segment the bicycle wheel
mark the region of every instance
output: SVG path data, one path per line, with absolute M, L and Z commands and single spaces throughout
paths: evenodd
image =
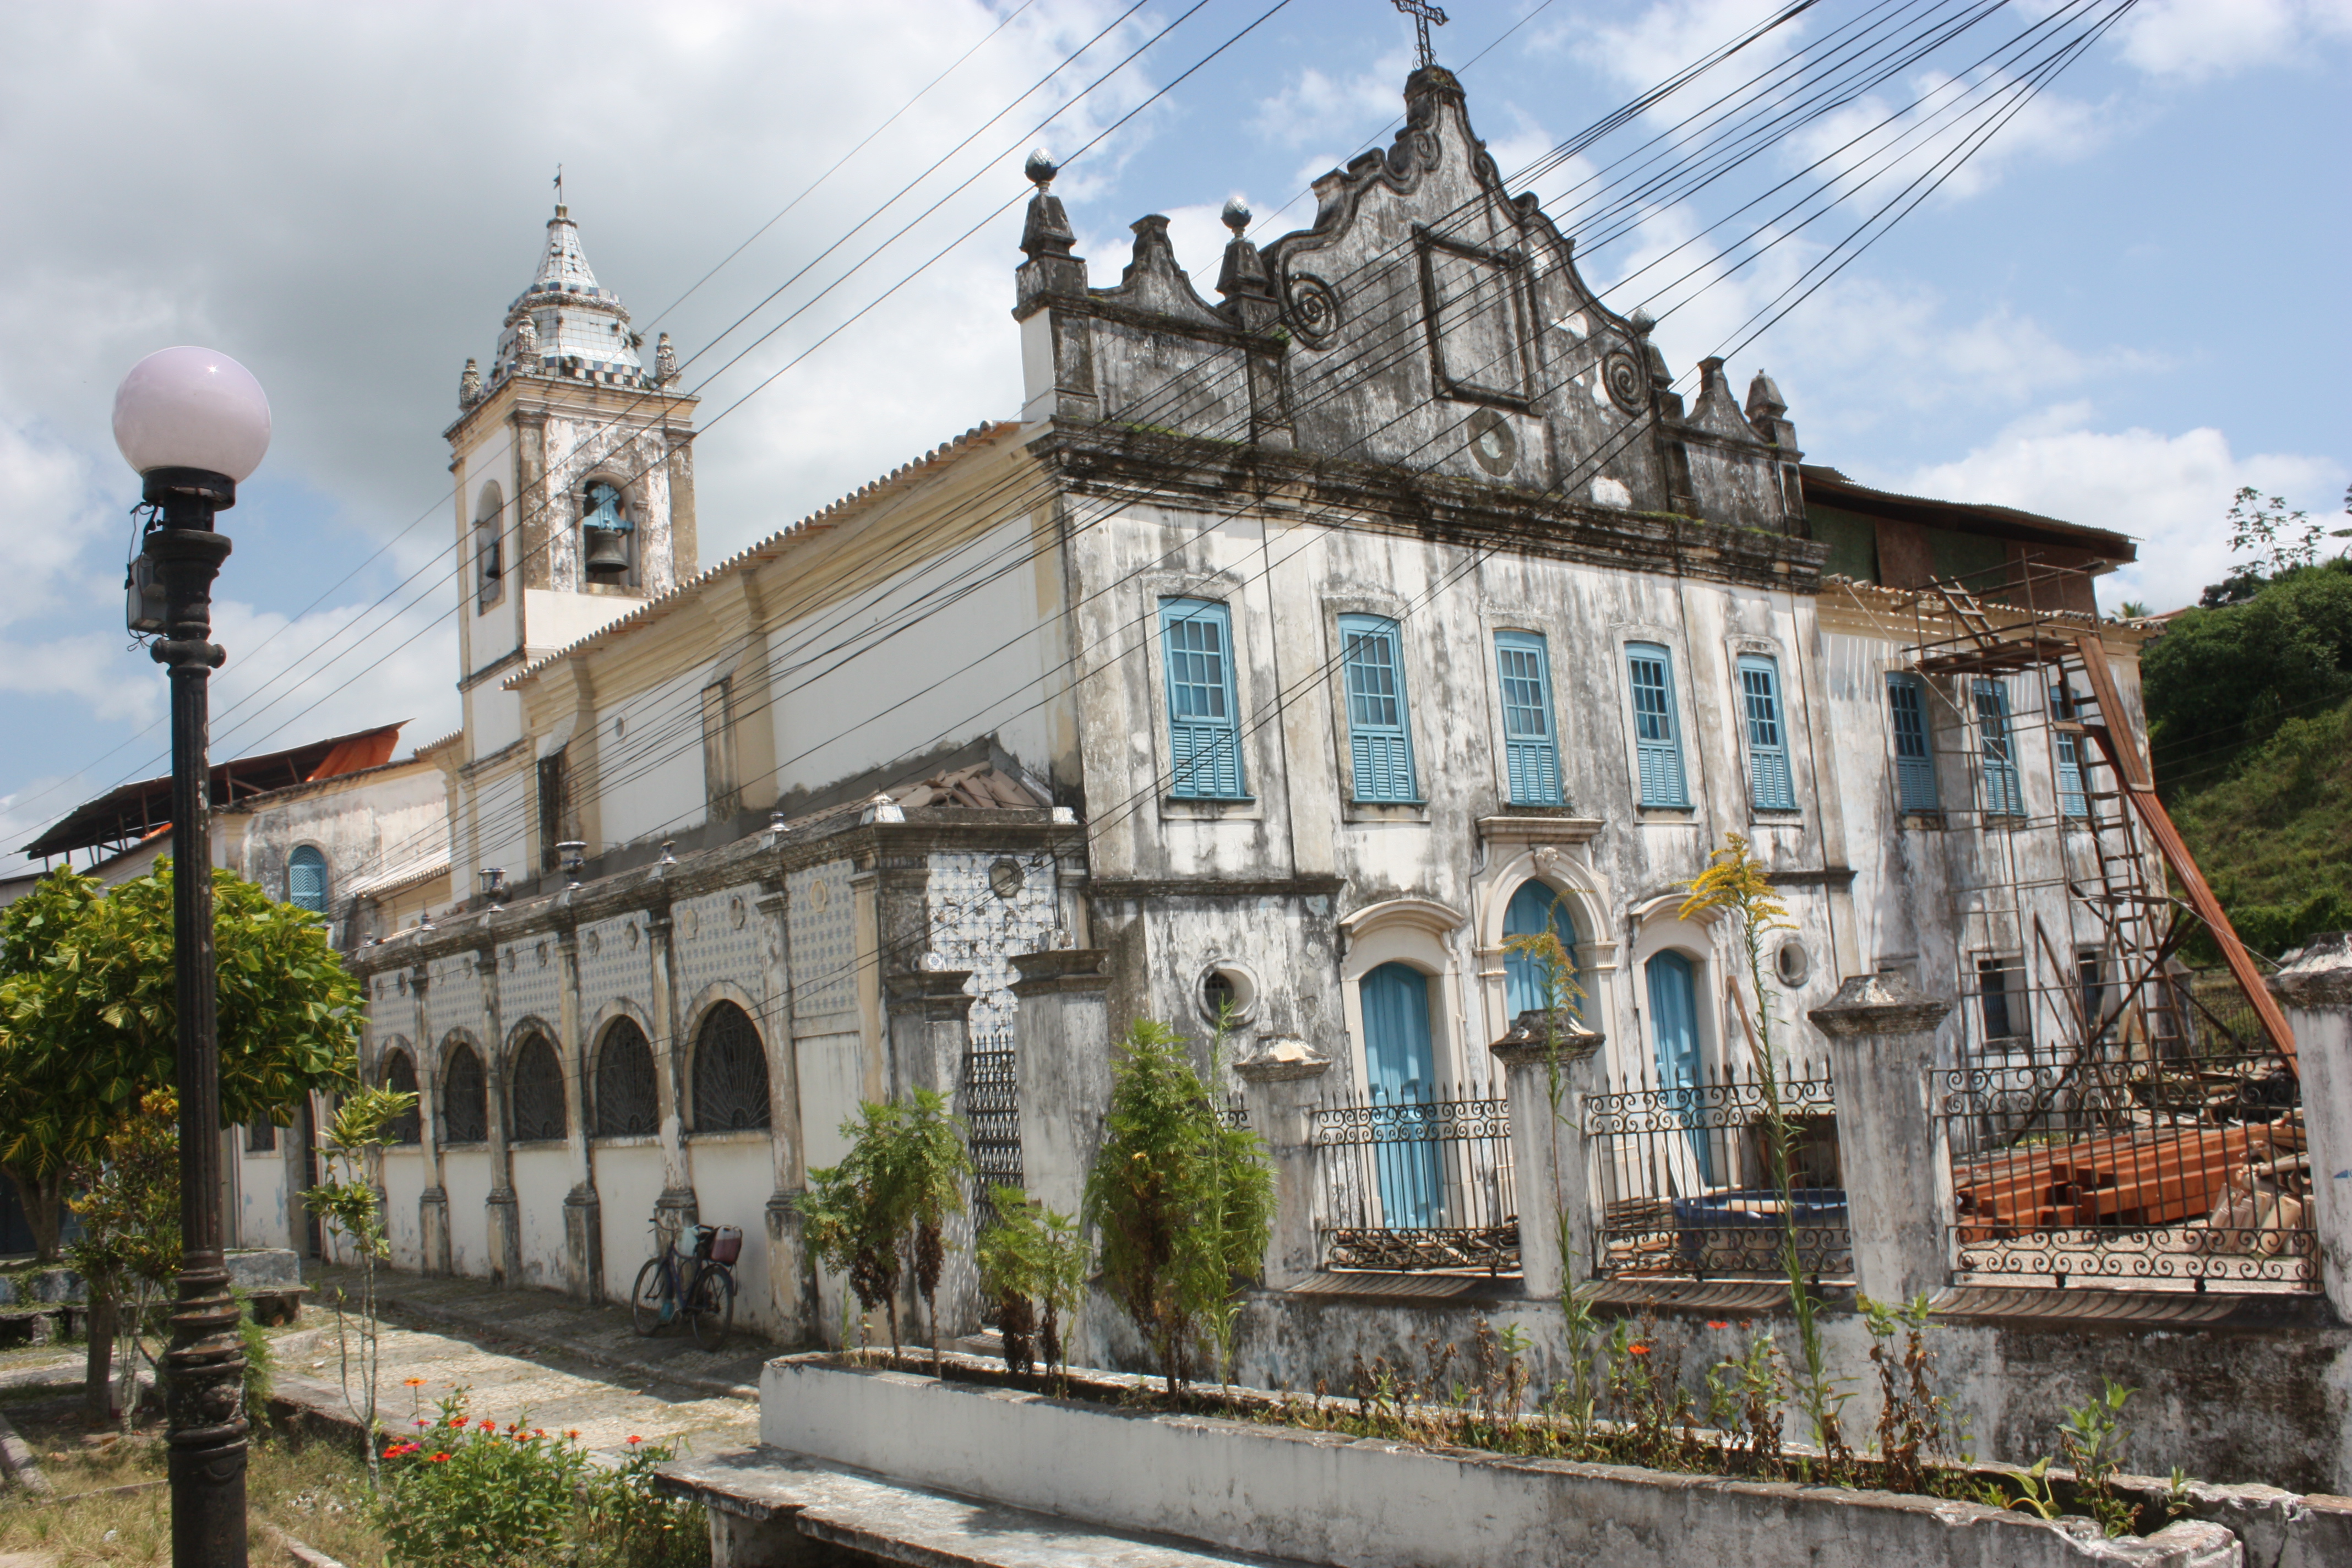
M 688 1315 L 696 1342 L 702 1350 L 714 1350 L 722 1344 L 730 1328 L 735 1297 L 735 1283 L 731 1271 L 720 1266 L 707 1267 L 691 1291 Z
M 636 1334 L 651 1337 L 658 1329 L 665 1317 L 670 1292 L 669 1283 L 660 1259 L 649 1259 L 641 1268 L 632 1291 L 630 1301 L 633 1324 Z

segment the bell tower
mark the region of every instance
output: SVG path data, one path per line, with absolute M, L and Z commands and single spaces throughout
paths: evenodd
M 576 641 L 675 587 L 698 571 L 691 445 L 696 398 L 677 390 L 678 366 L 667 332 L 658 338 L 650 372 L 640 356 L 644 344 L 616 291 L 599 286 L 567 207 L 559 201 L 549 221 L 535 278 L 508 308 L 488 371 L 469 358 L 461 375 L 458 418 L 447 427 L 460 577 L 458 684 L 464 703 L 466 795 L 478 794 L 490 775 L 530 769 L 534 759 L 506 756 L 524 734 L 519 698 L 502 684 L 518 668 Z M 462 824 L 456 824 L 459 896 L 471 879 L 473 853 L 496 854 L 493 845 L 467 846 Z

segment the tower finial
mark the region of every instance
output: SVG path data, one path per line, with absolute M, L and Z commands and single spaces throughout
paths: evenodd
M 560 217 L 568 216 L 563 193 L 563 184 L 562 164 L 559 163 L 552 183 L 555 194 L 555 215 Z
M 1445 13 L 1430 0 L 1391 0 L 1397 10 L 1412 17 L 1416 24 L 1417 62 L 1419 67 L 1427 68 L 1434 65 L 1430 29 L 1433 25 L 1443 26 L 1448 19 Z

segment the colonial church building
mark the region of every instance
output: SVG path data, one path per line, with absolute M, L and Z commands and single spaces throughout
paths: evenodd
M 449 896 L 425 921 L 348 954 L 369 995 L 363 1071 L 423 1097 L 384 1172 L 397 1264 L 615 1299 L 626 1293 L 656 1211 L 746 1228 L 741 1315 L 785 1336 L 831 1332 L 837 1296 L 800 1247 L 793 1200 L 861 1100 L 928 1085 L 959 1095 L 990 1170 L 1020 1171 L 1009 1106 L 1069 1091 L 1021 1077 L 1021 992 L 1095 984 L 1111 1029 L 1152 1016 L 1206 1040 L 1220 1008 L 1239 1022 L 1236 1053 L 1324 1059 L 1335 1098 L 1395 1103 L 1489 1082 L 1489 1047 L 1538 994 L 1507 938 L 1552 929 L 1569 947 L 1613 1079 L 1685 1085 L 1745 1055 L 1736 1008 L 1748 977 L 1722 928 L 1677 919 L 1682 889 L 1729 833 L 1754 842 L 1795 923 L 1772 938 L 1770 998 L 1801 1064 L 1819 1057 L 1802 1019 L 1849 975 L 1897 968 L 1936 994 L 2002 997 L 1955 1014 L 1949 1049 L 2048 1032 L 2023 982 L 2041 923 L 2093 984 L 2116 953 L 2071 923 L 2064 884 L 2097 845 L 2063 827 L 2085 788 L 2069 719 L 2088 693 L 2049 687 L 2024 663 L 1923 659 L 1917 650 L 2025 611 L 2099 647 L 2117 724 L 2139 731 L 2135 630 L 2097 618 L 2090 581 L 2134 554 L 2124 537 L 2024 513 L 1882 494 L 1806 460 L 1781 389 L 1705 361 L 1687 397 L 1643 319 L 1605 307 L 1534 197 L 1506 190 L 1449 72 L 1416 70 L 1396 142 L 1319 179 L 1312 225 L 1257 247 L 1239 209 L 1213 287 L 1187 277 L 1160 216 L 1143 217 L 1115 281 L 1080 255 L 1043 162 L 1008 296 L 1024 371 L 1022 400 L 826 508 L 708 566 L 697 557 L 692 417 L 664 338 L 651 358 L 559 206 L 537 279 L 509 310 L 486 373 L 469 361 L 449 439 L 468 584 L 460 612 L 464 733 L 435 752 L 447 784 L 446 846 L 384 847 L 387 865 L 446 853 Z

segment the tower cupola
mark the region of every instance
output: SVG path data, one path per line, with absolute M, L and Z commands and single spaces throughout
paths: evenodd
M 512 302 L 505 319 L 494 362 L 492 386 L 513 375 L 547 376 L 649 390 L 655 385 L 637 354 L 643 338 L 632 330 L 629 314 L 615 291 L 600 287 L 582 247 L 578 226 L 560 204 L 546 225 L 546 242 L 537 274 L 530 286 Z

